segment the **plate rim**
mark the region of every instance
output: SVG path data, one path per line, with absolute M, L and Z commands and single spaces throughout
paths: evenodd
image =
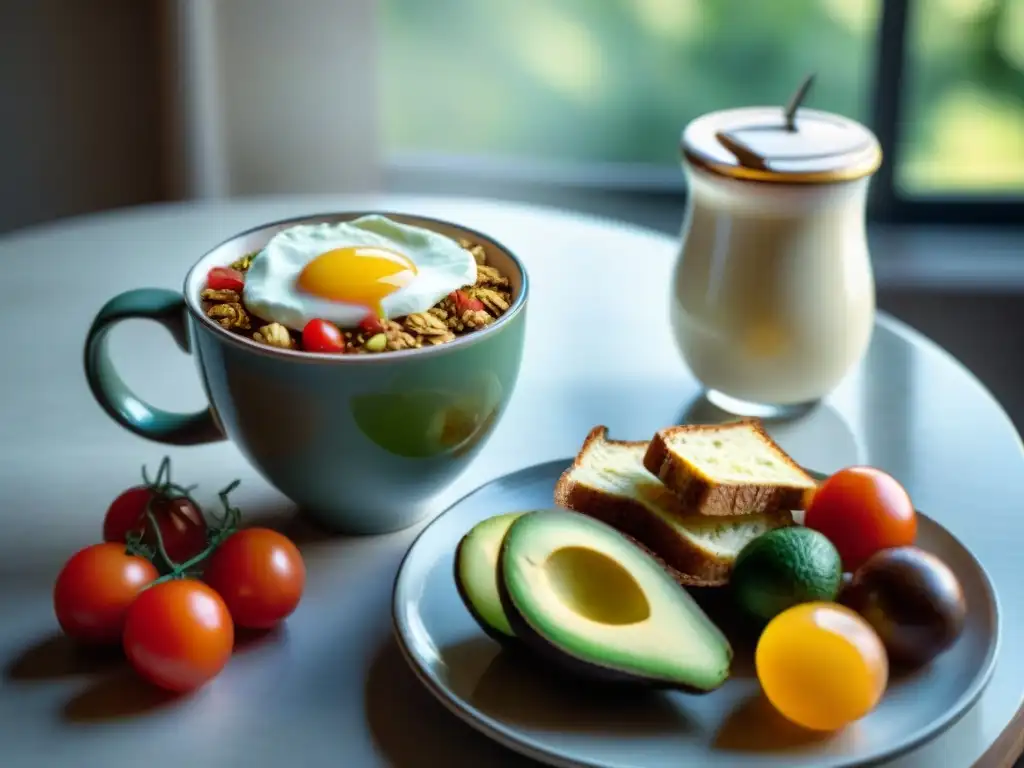
M 405 567 L 427 533 L 447 515 L 483 489 L 505 478 L 555 465 L 567 468 L 573 464 L 574 456 L 534 463 L 495 476 L 476 486 L 452 502 L 426 525 L 411 542 L 398 565 L 391 592 L 391 614 L 392 634 L 401 655 L 415 676 L 443 707 L 475 730 L 514 752 L 556 768 L 625 768 L 617 764 L 602 762 L 585 762 L 540 748 L 531 740 L 516 734 L 515 728 L 471 709 L 461 698 L 436 681 L 424 670 L 407 644 L 399 615 L 399 592 Z M 997 591 L 987 571 L 971 550 L 949 529 L 915 507 L 915 512 L 939 528 L 957 544 L 970 559 L 981 576 L 982 585 L 992 607 L 994 623 L 994 639 L 989 646 L 978 673 L 964 692 L 944 714 L 913 733 L 884 754 L 864 761 L 849 757 L 821 765 L 831 768 L 867 768 L 895 759 L 936 738 L 961 720 L 977 703 L 993 677 L 1002 645 L 1002 612 Z M 802 466 L 806 472 L 819 481 L 830 476 Z

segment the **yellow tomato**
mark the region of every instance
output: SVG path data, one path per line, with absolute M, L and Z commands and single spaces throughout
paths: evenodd
M 821 731 L 833 731 L 861 718 L 875 707 L 884 693 L 888 680 L 888 661 L 883 644 L 871 626 L 852 610 L 834 603 L 812 602 L 795 606 L 779 614 L 767 625 L 758 642 L 755 657 L 757 675 L 767 698 L 785 718 L 805 728 Z

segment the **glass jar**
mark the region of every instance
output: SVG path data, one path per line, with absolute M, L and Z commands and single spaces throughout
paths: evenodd
M 679 250 L 671 288 L 671 321 L 678 350 L 714 405 L 738 416 L 775 417 L 807 410 L 832 390 L 865 354 L 874 326 L 875 288 L 866 235 L 866 204 L 869 179 L 882 161 L 877 139 L 865 126 L 841 116 L 802 108 L 790 119 L 781 107 L 751 107 L 712 113 L 693 120 L 682 133 L 682 154 L 689 190 Z

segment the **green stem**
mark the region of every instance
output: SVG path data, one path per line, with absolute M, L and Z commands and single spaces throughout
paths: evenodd
M 155 496 L 164 496 L 171 499 L 178 498 L 185 498 L 198 509 L 200 508 L 190 493 L 198 486 L 182 486 L 173 482 L 171 476 L 171 464 L 169 455 L 161 460 L 155 480 L 150 481 L 145 465 L 142 469 L 142 473 L 144 484 Z
M 174 562 L 167 553 L 159 526 L 150 504 L 146 512 L 148 524 L 152 526 L 156 542 L 156 556 L 162 559 L 168 571 L 145 587 L 147 589 L 158 584 L 188 576 L 189 571 L 199 565 L 215 552 L 224 541 L 237 530 L 240 520 L 240 509 L 231 506 L 227 496 L 240 484 L 240 480 L 235 480 L 218 494 L 224 509 L 224 513 L 212 529 L 214 533 L 209 537 L 207 547 L 201 552 L 180 564 Z
M 151 496 L 147 503 L 146 514 L 147 524 L 153 532 L 156 543 L 156 554 L 162 560 L 166 570 L 170 572 L 174 572 L 178 569 L 178 565 L 171 559 L 166 550 L 159 524 L 153 511 L 153 502 L 156 496 Z
M 144 485 L 154 489 L 161 487 L 164 482 L 170 484 L 170 456 L 164 456 L 159 466 L 157 476 L 155 481 L 150 481 L 145 465 L 142 468 L 142 474 Z

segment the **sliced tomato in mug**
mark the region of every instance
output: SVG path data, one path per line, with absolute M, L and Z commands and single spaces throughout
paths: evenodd
M 230 267 L 213 267 L 208 274 L 206 287 L 212 290 L 230 290 L 241 293 L 244 287 L 244 277 L 242 273 Z
M 479 299 L 472 297 L 462 290 L 456 290 L 450 294 L 450 298 L 454 305 L 457 313 L 460 317 L 467 311 L 482 311 L 484 307 L 483 303 Z
M 359 323 L 359 328 L 365 335 L 370 336 L 385 332 L 385 328 L 383 320 L 375 314 L 370 313 Z

